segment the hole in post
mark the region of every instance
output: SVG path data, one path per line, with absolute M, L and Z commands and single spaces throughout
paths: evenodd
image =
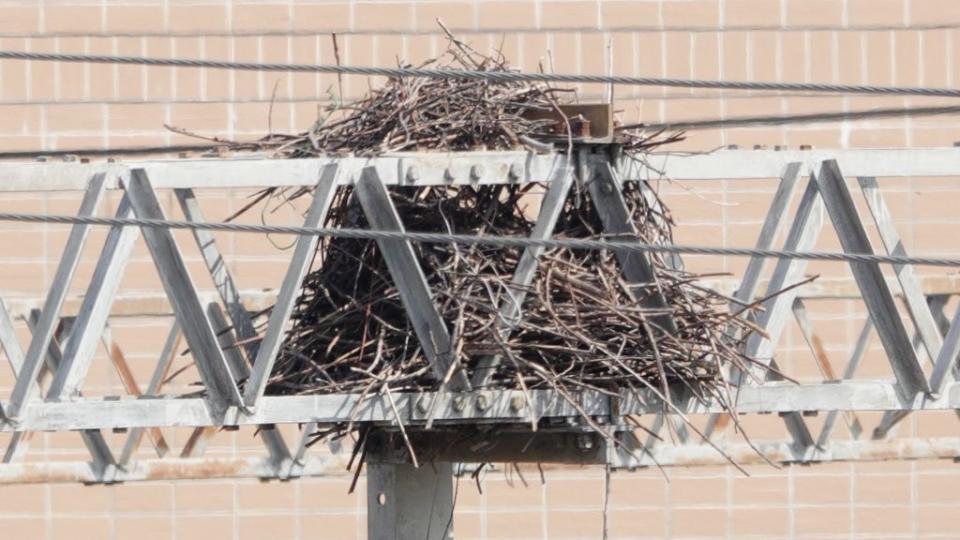
M 378 503 L 382 506 L 386 504 L 387 500 L 386 494 L 382 492 L 377 495 L 377 499 Z

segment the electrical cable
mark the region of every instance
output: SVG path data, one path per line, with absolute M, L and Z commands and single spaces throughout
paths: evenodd
M 391 231 L 342 228 L 314 228 L 298 226 L 261 225 L 217 222 L 201 222 L 153 219 L 32 214 L 22 213 L 0 213 L 0 221 L 8 221 L 34 223 L 76 224 L 121 227 L 135 226 L 139 227 L 202 230 L 226 232 L 306 235 L 371 240 L 404 240 L 425 243 L 453 243 L 467 245 L 488 245 L 526 248 L 604 250 L 649 253 L 664 253 L 702 255 L 720 255 L 860 263 L 960 267 L 960 259 L 954 258 L 832 252 L 802 252 L 767 249 L 718 247 L 686 245 L 665 245 L 641 243 L 626 236 L 608 236 L 609 240 L 585 239 L 537 239 L 526 237 L 488 236 L 401 231 Z
M 814 113 L 799 115 L 781 115 L 738 117 L 723 119 L 709 119 L 647 124 L 635 124 L 620 126 L 616 129 L 677 130 L 686 131 L 746 127 L 757 125 L 783 125 L 830 122 L 876 118 L 937 116 L 942 115 L 960 114 L 960 106 L 945 106 L 939 107 L 889 108 L 859 111 Z M 76 148 L 57 150 L 30 151 L 26 150 L 0 152 L 0 159 L 28 159 L 48 157 L 81 156 L 111 156 L 165 154 L 181 152 L 205 152 L 224 145 L 210 143 L 206 144 L 155 146 L 140 146 L 105 148 Z
M 731 81 L 602 75 L 536 73 L 513 71 L 479 71 L 406 67 L 398 68 L 282 63 L 231 62 L 215 60 L 51 53 L 12 51 L 0 51 L 0 58 L 21 60 L 116 64 L 263 71 L 303 72 L 396 77 L 421 77 L 447 79 L 488 80 L 502 82 L 556 82 L 587 83 L 715 89 L 770 91 L 793 91 L 850 94 L 916 96 L 937 97 L 960 97 L 960 89 L 921 87 L 903 87 L 815 83 L 744 81 Z

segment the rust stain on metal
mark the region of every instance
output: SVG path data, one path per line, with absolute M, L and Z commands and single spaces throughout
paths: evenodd
M 176 460 L 162 460 L 153 462 L 148 473 L 144 479 L 148 481 L 186 479 L 202 479 L 252 476 L 243 472 L 250 470 L 249 463 L 243 460 L 223 459 L 200 459 L 187 462 Z
M 836 374 L 829 356 L 826 351 L 825 347 L 821 338 L 815 332 L 811 331 L 810 336 L 810 345 L 816 360 L 824 376 L 826 381 L 834 381 L 839 380 Z

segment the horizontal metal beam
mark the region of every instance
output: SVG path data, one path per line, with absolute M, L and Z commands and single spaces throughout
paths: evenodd
M 102 483 L 241 478 L 255 478 L 259 479 L 328 476 L 343 476 L 348 474 L 346 465 L 349 454 L 332 455 L 325 454 L 307 458 L 292 471 L 279 471 L 269 458 L 256 456 L 223 458 L 168 458 L 131 461 L 123 467 L 114 469 L 109 477 L 105 477 L 88 462 L 70 461 L 55 461 L 8 464 L 0 464 L 0 485 L 51 483 Z
M 79 191 L 85 188 L 85 179 L 98 172 L 109 173 L 108 189 L 118 189 L 116 178 L 128 179 L 131 168 L 144 168 L 156 188 L 247 188 L 277 186 L 308 186 L 315 182 L 315 171 L 333 162 L 339 165 L 344 185 L 351 182 L 367 166 L 375 166 L 383 182 L 388 185 L 422 185 L 548 181 L 554 168 L 567 166 L 567 158 L 559 154 L 536 154 L 520 151 L 501 152 L 409 153 L 391 154 L 375 158 L 349 157 L 284 160 L 266 159 L 262 156 L 221 159 L 146 160 L 115 163 L 26 163 L 0 162 L 0 191 Z M 960 148 L 927 148 L 923 149 L 866 149 L 787 151 L 761 150 L 722 150 L 706 154 L 683 155 L 667 152 L 650 154 L 643 163 L 626 159 L 620 167 L 620 176 L 627 179 L 668 177 L 677 180 L 778 178 L 789 162 L 804 163 L 800 175 L 808 174 L 811 167 L 826 159 L 836 159 L 846 174 L 854 176 L 899 177 L 911 176 L 954 177 L 960 169 Z
M 914 149 L 832 149 L 803 151 L 749 150 L 722 150 L 703 154 L 679 155 L 669 152 L 655 153 L 645 156 L 644 163 L 626 158 L 620 170 L 622 178 L 659 178 L 655 171 L 662 171 L 665 177 L 675 180 L 691 180 L 716 179 L 737 180 L 761 178 L 778 178 L 790 162 L 799 162 L 803 164 L 800 172 L 802 176 L 816 170 L 822 161 L 833 159 L 837 160 L 842 170 L 850 176 L 901 177 L 917 176 L 932 177 L 954 177 L 960 169 L 960 148 L 920 148 Z
M 353 473 L 346 468 L 349 452 L 332 454 L 322 451 L 304 459 L 289 471 L 278 471 L 269 458 L 254 456 L 230 458 L 170 458 L 133 461 L 113 474 L 111 482 L 140 482 L 186 480 L 255 478 L 265 480 L 304 477 L 342 478 L 346 486 Z M 718 448 L 740 465 L 765 465 L 767 461 L 785 464 L 803 464 L 854 461 L 874 461 L 936 459 L 956 460 L 960 455 L 960 438 L 954 437 L 871 440 L 834 441 L 817 448 L 800 449 L 787 443 L 755 443 L 756 450 L 746 443 L 718 443 Z M 72 461 L 51 461 L 9 464 L 0 464 L 0 485 L 52 483 L 101 483 L 105 481 L 88 462 Z M 641 458 L 640 462 L 629 462 L 625 456 L 615 456 L 615 464 L 621 468 L 656 466 L 675 467 L 720 466 L 730 464 L 716 448 L 702 444 L 678 444 L 660 443 L 649 449 L 650 454 L 636 452 Z M 586 452 L 581 462 L 586 462 L 596 456 L 598 452 Z M 544 469 L 549 470 L 550 464 L 543 464 Z
M 32 402 L 24 410 L 21 422 L 15 426 L 7 423 L 0 426 L 0 431 L 55 431 L 106 428 L 220 426 L 317 422 L 323 424 L 352 421 L 394 424 L 397 418 L 386 397 L 370 397 L 357 406 L 360 396 L 355 394 L 308 396 L 264 396 L 256 411 L 246 414 L 233 409 L 224 415 L 212 413 L 206 401 L 200 398 L 151 397 L 133 398 L 88 398 L 59 402 Z M 844 410 L 871 411 L 906 410 L 941 410 L 960 409 L 960 383 L 948 383 L 937 398 L 920 396 L 902 400 L 894 383 L 883 381 L 844 381 L 833 383 L 802 384 L 772 382 L 759 386 L 747 386 L 738 390 L 737 406 L 739 413 L 777 413 Z M 495 423 L 526 423 L 530 417 L 522 392 L 503 390 L 485 392 L 405 394 L 393 395 L 401 418 L 405 423 L 424 424 L 430 411 L 424 412 L 415 406 L 419 399 L 438 400 L 435 418 L 436 423 L 473 421 Z M 536 417 L 580 417 L 577 408 L 548 390 L 530 392 Z M 648 391 L 620 395 L 619 414 L 655 414 L 664 411 L 664 404 Z M 592 416 L 610 416 L 609 397 L 596 393 L 578 394 L 581 409 Z M 718 402 L 703 403 L 677 395 L 672 401 L 679 411 L 693 415 L 725 412 Z
M 648 453 L 634 452 L 640 459 L 622 456 L 618 463 L 612 463 L 614 467 L 628 468 L 639 466 L 724 466 L 731 462 L 716 449 L 722 450 L 731 460 L 739 465 L 766 465 L 770 462 L 785 464 L 803 464 L 850 461 L 878 461 L 932 459 L 947 459 L 956 460 L 960 455 L 960 438 L 954 437 L 937 438 L 919 438 L 876 440 L 856 440 L 834 441 L 821 446 L 802 448 L 785 442 L 757 443 L 752 444 L 740 443 L 719 444 L 716 448 L 706 444 L 680 445 L 665 444 L 653 446 Z
M 387 155 L 374 158 L 358 157 L 345 157 L 280 160 L 254 156 L 244 158 L 140 161 L 94 164 L 70 163 L 0 163 L 0 191 L 50 191 L 81 190 L 84 186 L 72 175 L 108 172 L 111 177 L 107 189 L 118 189 L 123 182 L 129 180 L 132 169 L 144 169 L 155 189 L 214 188 L 246 188 L 312 186 L 317 182 L 317 171 L 336 164 L 339 171 L 338 185 L 350 185 L 366 167 L 374 167 L 386 185 L 438 185 L 516 183 L 549 181 L 555 168 L 567 168 L 567 157 L 560 154 L 533 154 L 520 151 L 500 152 L 419 153 Z
M 124 292 L 117 295 L 111 309 L 111 319 L 127 317 L 154 316 L 168 316 L 173 314 L 169 302 L 162 290 L 148 291 Z M 848 277 L 820 278 L 798 289 L 797 297 L 804 299 L 851 299 L 862 297 L 854 280 Z M 960 274 L 916 276 L 923 291 L 927 296 L 960 294 Z M 260 312 L 274 305 L 276 301 L 277 291 L 268 289 L 240 289 L 239 294 L 244 306 L 250 312 Z M 42 305 L 43 297 L 4 297 L 4 302 L 12 319 L 21 319 Z M 704 278 L 698 284 L 731 296 L 738 288 L 740 278 Z M 62 316 L 75 316 L 79 313 L 84 295 L 70 295 L 65 299 Z M 206 305 L 220 298 L 215 290 L 200 290 L 198 293 L 202 304 Z M 896 295 L 896 279 L 889 276 L 886 281 Z M 766 282 L 762 279 L 758 284 L 764 287 Z

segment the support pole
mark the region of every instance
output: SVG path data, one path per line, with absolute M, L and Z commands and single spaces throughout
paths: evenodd
M 408 463 L 399 464 L 380 462 L 368 458 L 367 484 L 368 524 L 368 539 L 373 540 L 403 540 L 407 539 L 444 540 L 453 538 L 453 479 L 451 463 L 425 463 L 418 468 Z

